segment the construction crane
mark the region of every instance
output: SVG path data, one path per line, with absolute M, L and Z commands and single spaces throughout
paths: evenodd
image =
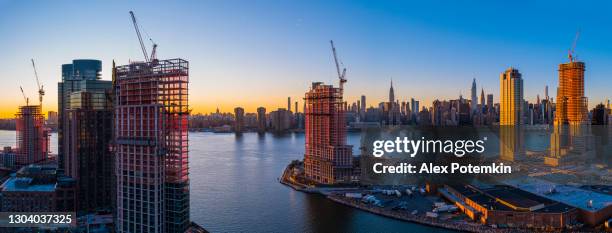
M 576 55 L 575 57 L 575 49 L 577 42 L 579 38 L 580 32 L 580 30 L 579 29 L 576 33 L 571 49 L 569 49 L 568 53 L 568 57 L 570 61 L 571 62 L 575 61 L 577 57 Z
M 133 12 L 134 11 L 130 11 L 131 18 L 138 38 L 141 48 L 142 51 L 146 62 L 150 62 L 157 63 L 157 56 L 156 51 L 158 46 L 150 37 L 149 39 L 153 45 L 151 54 L 149 56 L 145 45 L 143 41 L 139 26 L 137 22 L 136 18 Z
M 342 73 L 340 70 L 340 65 L 337 57 L 337 53 L 334 45 L 333 40 L 330 40 L 331 45 L 335 63 L 339 80 L 339 87 L 342 91 L 343 87 L 343 84 L 347 81 L 345 77 L 346 73 L 346 68 L 343 68 Z
M 39 103 L 42 107 L 43 96 L 45 95 L 45 92 L 43 88 L 45 86 L 41 85 L 40 86 L 39 78 L 37 74 L 37 72 L 34 61 L 32 58 L 31 60 L 34 71 L 38 88 L 39 98 Z
M 149 63 L 150 59 L 147 52 L 146 47 L 144 44 L 138 25 L 136 18 L 133 12 L 134 11 L 129 11 L 138 39 L 141 47 L 141 49 L 145 58 L 145 61 Z
M 158 46 L 152 39 L 148 39 L 152 42 L 153 45 L 152 52 L 150 56 L 150 61 L 154 63 L 157 63 L 158 62 L 156 53 L 157 47 Z
M 29 104 L 29 98 L 26 97 L 25 92 L 24 92 L 22 87 L 20 85 L 20 89 L 23 97 L 26 103 L 26 106 L 30 105 Z

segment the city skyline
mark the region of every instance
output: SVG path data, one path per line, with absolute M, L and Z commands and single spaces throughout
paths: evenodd
M 408 101 L 411 97 L 421 101 L 421 106 L 431 106 L 434 99 L 455 99 L 461 94 L 469 98 L 471 80 L 475 77 L 479 89 L 484 88 L 486 94 L 499 94 L 497 75 L 508 66 L 517 67 L 524 76 L 526 101 L 534 102 L 539 93 L 542 97 L 546 84 L 551 88 L 551 98 L 557 95 L 557 64 L 567 61 L 567 52 L 578 29 L 582 32 L 576 50 L 579 59 L 588 64 L 585 76 L 585 92 L 590 108 L 609 99 L 605 86 L 610 73 L 605 70 L 612 62 L 612 47 L 605 42 L 612 39 L 612 34 L 601 30 L 612 18 L 596 12 L 607 7 L 594 4 L 579 6 L 562 4 L 517 2 L 516 6 L 522 6 L 526 17 L 514 20 L 497 17 L 494 10 L 504 9 L 506 4 L 498 3 L 474 2 L 462 7 L 467 11 L 460 15 L 453 11 L 455 3 L 438 4 L 428 3 L 331 3 L 315 2 L 291 4 L 267 1 L 253 7 L 237 4 L 183 2 L 171 4 L 158 2 L 168 8 L 185 12 L 179 16 L 165 18 L 169 13 L 139 4 L 63 3 L 44 3 L 0 2 L 5 11 L 0 18 L 0 32 L 14 36 L 0 39 L 0 48 L 7 52 L 0 59 L 9 68 L 0 71 L 3 78 L 0 83 L 8 89 L 0 95 L 4 100 L 0 105 L 0 118 L 12 118 L 19 105 L 24 105 L 18 86 L 23 86 L 32 103 L 36 103 L 36 85 L 29 58 L 35 58 L 39 75 L 47 93 L 43 103 L 43 112 L 56 111 L 57 84 L 61 79 L 61 65 L 69 63 L 74 59 L 87 58 L 103 60 L 102 78 L 109 81 L 112 59 L 123 65 L 130 60 L 143 60 L 127 11 L 136 10 L 145 33 L 158 43 L 160 56 L 173 57 L 178 54 L 192 62 L 192 101 L 193 113 L 213 113 L 218 106 L 222 112 L 231 112 L 236 107 L 243 107 L 246 112 L 255 112 L 260 105 L 271 110 L 286 106 L 287 96 L 303 104 L 303 91 L 312 81 L 335 82 L 335 69 L 327 41 L 335 38 L 350 82 L 344 94 L 348 103 L 356 102 L 362 94 L 368 97 L 368 108 L 386 99 L 389 80 L 393 77 L 396 99 Z M 175 25 L 187 21 L 196 24 L 182 29 L 166 29 L 163 25 Z M 414 9 L 438 9 L 433 13 L 423 14 Z M 230 20 L 225 17 L 231 11 L 240 16 Z M 550 14 L 540 11 L 544 6 L 552 8 Z M 569 17 L 560 12 L 576 12 Z M 494 95 L 494 102 L 499 102 L 499 95 Z M 550 19 L 532 22 L 543 17 Z M 286 11 L 272 11 L 282 7 Z M 174 37 L 178 32 L 186 36 Z

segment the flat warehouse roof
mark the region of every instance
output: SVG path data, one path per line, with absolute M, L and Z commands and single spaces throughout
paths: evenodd
M 521 178 L 504 181 L 504 183 L 537 195 L 570 205 L 579 208 L 590 211 L 598 211 L 612 204 L 612 195 L 610 195 L 585 189 L 575 186 L 558 184 L 540 179 L 529 177 Z M 589 208 L 589 203 L 592 199 L 592 206 Z M 549 191 L 554 190 L 553 193 Z

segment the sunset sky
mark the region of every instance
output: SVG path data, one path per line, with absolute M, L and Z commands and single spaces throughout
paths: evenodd
M 103 79 L 109 79 L 113 58 L 120 65 L 143 58 L 128 11 L 133 10 L 144 30 L 145 44 L 150 47 L 149 36 L 159 45 L 158 54 L 159 59 L 180 57 L 190 61 L 190 103 L 194 112 L 231 111 L 237 106 L 245 107 L 247 112 L 254 112 L 259 105 L 272 109 L 285 106 L 288 96 L 299 102 L 313 81 L 338 84 L 329 41 L 334 40 L 341 60 L 348 69 L 345 97 L 351 103 L 365 93 L 369 107 L 387 98 L 389 82 L 393 77 L 396 97 L 403 101 L 413 97 L 428 107 L 434 99 L 457 98 L 460 93 L 468 99 L 472 79 L 476 77 L 479 95 L 482 87 L 486 93 L 493 93 L 497 103 L 499 92 L 499 73 L 512 65 L 523 74 L 526 99 L 534 102 L 537 94 L 543 95 L 545 85 L 549 85 L 550 96 L 556 96 L 558 63 L 567 62 L 567 51 L 571 46 L 577 30 L 581 32 L 576 49 L 579 59 L 586 63 L 586 93 L 591 107 L 612 97 L 612 18 L 610 2 L 542 1 L 387 1 L 92 1 L 85 2 L 65 1 L 0 1 L 0 84 L 3 88 L 0 94 L 0 118 L 13 117 L 18 105 L 25 104 L 18 87 L 23 86 L 32 103 L 37 101 L 36 84 L 29 58 L 35 59 L 39 75 L 47 93 L 43 104 L 45 110 L 57 110 L 57 84 L 61 79 L 61 65 L 79 57 L 103 60 Z

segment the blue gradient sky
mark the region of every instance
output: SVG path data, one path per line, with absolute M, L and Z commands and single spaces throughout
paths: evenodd
M 517 67 L 523 75 L 526 100 L 535 101 L 536 94 L 543 96 L 544 85 L 549 85 L 551 97 L 556 93 L 558 64 L 567 61 L 567 50 L 571 46 L 576 30 L 580 27 L 581 35 L 576 49 L 579 59 L 586 62 L 586 92 L 591 107 L 611 97 L 612 53 L 612 3 L 602 1 L 579 4 L 574 1 L 387 1 L 154 1 L 0 1 L 0 84 L 3 88 L 0 117 L 9 117 L 22 102 L 19 85 L 23 85 L 31 99 L 36 99 L 35 82 L 29 59 L 34 58 L 47 91 L 45 105 L 47 110 L 57 108 L 57 82 L 61 80 L 60 66 L 76 58 L 94 58 L 103 60 L 103 79 L 109 79 L 112 58 L 124 65 L 130 60 L 143 60 L 128 12 L 133 10 L 145 31 L 159 44 L 159 58 L 181 57 L 189 60 L 191 69 L 190 100 L 195 112 L 211 112 L 218 106 L 224 111 L 230 111 L 238 105 L 250 112 L 260 105 L 270 108 L 285 107 L 287 95 L 300 100 L 312 81 L 337 82 L 328 39 L 334 39 L 341 59 L 348 68 L 346 98 L 352 103 L 363 93 L 368 97 L 368 105 L 375 105 L 387 97 L 389 78 L 393 78 L 397 97 L 404 101 L 413 96 L 428 107 L 434 99 L 456 98 L 461 93 L 468 98 L 472 78 L 476 77 L 479 95 L 481 87 L 498 98 L 500 73 L 509 66 Z

